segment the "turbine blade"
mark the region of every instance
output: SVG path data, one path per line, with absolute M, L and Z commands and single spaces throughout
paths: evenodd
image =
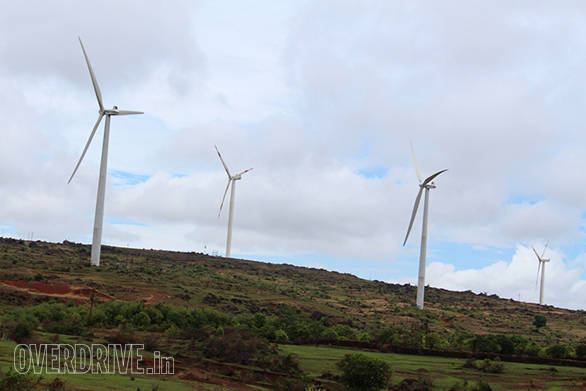
M 122 110 L 118 110 L 117 115 L 127 115 L 140 114 L 144 114 L 144 112 L 138 111 Z
M 414 150 L 413 144 L 410 140 L 410 145 L 411 149 L 412 157 L 416 173 L 417 176 L 420 183 L 422 183 L 423 179 L 423 178 L 419 170 Z
M 541 257 L 542 259 L 544 255 L 547 248 L 549 244 L 549 241 L 548 241 L 545 246 Z
M 404 247 L 408 238 L 413 225 L 414 220 L 416 216 L 422 193 L 424 187 L 420 185 L 420 189 L 416 198 L 411 217 L 408 229 L 404 241 L 403 245 Z
M 224 167 L 229 178 L 231 178 L 232 177 L 225 162 L 224 161 L 216 145 L 215 148 L 220 159 Z
M 232 179 L 229 179 L 224 193 L 223 196 L 220 207 L 218 215 L 218 219 L 220 216 L 221 212 L 227 193 L 228 189 L 230 185 Z
M 537 252 L 534 247 L 533 250 L 539 261 L 541 261 L 541 257 Z
M 103 105 L 101 92 L 99 86 L 92 68 L 88 57 L 83 44 L 80 37 L 78 37 L 84 56 L 86 61 L 91 78 L 94 89 L 98 102 L 100 110 L 101 111 L 105 110 L 104 109 Z
M 241 175 L 250 171 L 254 169 L 253 168 L 249 168 L 249 169 L 243 171 L 236 175 Z
M 423 181 L 422 186 L 424 186 L 431 182 L 434 179 L 439 175 L 444 172 L 448 170 L 446 169 L 444 169 L 430 176 Z
M 87 142 L 82 152 L 81 156 L 76 165 L 75 168 L 68 181 L 68 185 L 70 183 L 79 167 L 86 153 L 89 146 L 98 127 L 103 117 L 103 113 L 102 115 L 101 112 L 95 124 Z

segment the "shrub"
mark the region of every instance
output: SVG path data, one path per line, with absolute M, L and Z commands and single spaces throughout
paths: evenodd
M 501 348 L 497 341 L 495 337 L 491 335 L 482 335 L 475 337 L 472 343 L 472 347 L 474 352 L 480 352 L 499 353 Z
M 547 356 L 552 358 L 561 359 L 567 358 L 569 355 L 569 350 L 567 346 L 565 345 L 557 344 L 559 345 L 553 345 L 547 348 L 546 351 Z
M 332 328 L 326 328 L 321 334 L 321 338 L 327 341 L 336 341 L 340 338 L 336 331 Z
M 20 374 L 14 371 L 10 368 L 8 372 L 5 376 L 0 379 L 0 390 L 5 391 L 30 391 L 35 390 L 41 378 L 35 380 L 31 374 Z
M 540 315 L 535 315 L 533 325 L 538 329 L 542 327 L 545 327 L 547 322 L 546 318 L 544 315 L 538 314 Z
M 465 382 L 456 384 L 449 389 L 449 391 L 492 391 L 492 389 L 489 384 L 482 381 L 477 381 L 479 382 L 475 384 L 471 384 L 467 382 L 469 381 L 463 381 Z
M 463 366 L 465 368 L 470 368 L 478 370 L 483 372 L 490 373 L 504 373 L 504 365 L 498 358 L 493 361 L 488 359 L 482 360 L 476 360 L 472 358 L 468 358 Z
M 65 391 L 66 389 L 66 383 L 58 377 L 56 377 L 53 381 L 48 384 L 47 389 L 49 391 Z
M 283 330 L 281 329 L 279 329 L 275 331 L 274 335 L 274 339 L 278 342 L 285 342 L 289 340 L 287 333 Z
M 400 391 L 430 391 L 434 390 L 432 381 L 428 379 L 422 378 L 421 377 L 417 379 L 407 378 L 403 380 L 398 384 L 390 389 Z
M 581 344 L 577 345 L 575 350 L 576 354 L 576 357 L 579 359 L 586 359 L 586 344 Z
M 489 373 L 503 373 L 504 371 L 504 364 L 497 359 L 493 361 L 488 359 L 486 359 L 478 363 L 477 361 L 477 363 L 478 369 L 484 372 Z
M 389 366 L 386 362 L 360 354 L 347 354 L 337 365 L 342 372 L 341 381 L 347 390 L 352 391 L 377 391 L 387 387 L 390 380 L 391 370 Z
M 144 328 L 150 325 L 151 321 L 151 319 L 148 314 L 144 311 L 141 311 L 132 317 L 132 321 L 133 325 L 140 328 Z
M 38 325 L 38 319 L 33 315 L 27 311 L 23 310 L 15 313 L 9 317 L 5 324 L 7 329 L 7 333 L 10 339 L 11 339 L 18 343 L 23 343 L 28 341 L 32 336 L 34 331 Z

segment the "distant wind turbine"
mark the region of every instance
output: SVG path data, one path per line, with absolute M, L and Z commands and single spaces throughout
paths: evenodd
M 231 175 L 228 168 L 221 155 L 216 145 L 215 147 L 218 155 L 221 162 L 224 167 L 228 177 L 228 181 L 221 203 L 218 215 L 218 219 L 221 213 L 224 201 L 229 188 L 230 184 L 232 185 L 231 190 L 229 211 L 228 230 L 227 234 L 226 251 L 226 257 L 230 257 L 231 252 L 231 248 L 232 228 L 234 207 L 235 197 L 235 184 L 237 180 L 241 180 L 243 174 L 252 170 L 252 168 L 243 171 L 235 175 Z
M 541 257 L 537 252 L 534 247 L 533 250 L 538 259 L 539 264 L 537 274 L 536 285 L 539 278 L 539 273 L 541 267 L 541 275 L 540 294 L 539 305 L 543 305 L 544 290 L 545 278 L 545 263 L 550 262 L 550 259 L 548 259 L 544 258 L 544 255 L 549 243 L 548 241 L 545 246 L 541 255 Z
M 143 112 L 138 111 L 120 110 L 116 105 L 111 109 L 105 109 L 103 105 L 101 92 L 83 44 L 79 37 L 80 43 L 87 65 L 89 71 L 99 107 L 99 115 L 87 142 L 68 182 L 70 183 L 79 167 L 84 157 L 98 127 L 103 117 L 106 116 L 103 142 L 96 205 L 91 255 L 91 265 L 100 266 L 100 258 L 104 205 L 107 165 L 108 149 L 110 125 L 111 116 L 138 114 L 143 114 Z
M 427 234 L 428 214 L 429 190 L 436 187 L 433 180 L 448 169 L 445 169 L 435 173 L 424 180 L 423 179 L 418 167 L 412 143 L 411 144 L 411 150 L 416 174 L 420 183 L 419 186 L 420 188 L 415 201 L 409 225 L 403 245 L 405 246 L 411 230 L 418 208 L 423 190 L 425 190 L 424 210 L 423 214 L 422 235 L 420 251 L 419 268 L 418 280 L 417 297 L 416 301 L 417 305 L 420 309 L 424 309 L 424 295 L 425 279 L 426 257 Z

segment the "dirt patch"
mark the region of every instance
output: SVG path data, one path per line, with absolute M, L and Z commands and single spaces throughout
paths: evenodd
M 149 296 L 144 299 L 146 305 L 147 304 L 154 304 L 165 301 L 166 300 L 170 298 L 170 296 L 164 294 L 156 293 L 151 293 Z
M 87 287 L 76 287 L 64 284 L 58 284 L 39 282 L 35 282 L 12 280 L 0 280 L 1 284 L 20 289 L 32 294 L 56 297 L 62 297 L 88 300 L 93 292 L 95 298 L 99 301 L 111 301 L 115 299 L 93 288 Z

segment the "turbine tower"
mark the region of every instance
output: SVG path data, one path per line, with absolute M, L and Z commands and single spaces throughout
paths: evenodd
M 235 197 L 235 185 L 237 180 L 241 180 L 243 174 L 252 170 L 252 168 L 243 171 L 235 175 L 231 175 L 228 168 L 221 155 L 216 145 L 215 148 L 221 162 L 224 167 L 228 177 L 228 182 L 224 192 L 219 211 L 218 218 L 219 218 L 221 213 L 224 201 L 229 188 L 230 184 L 232 185 L 231 190 L 229 211 L 228 228 L 226 246 L 226 258 L 230 257 L 231 251 L 232 228 L 234 207 Z
M 541 257 L 537 252 L 534 247 L 533 250 L 538 259 L 539 264 L 538 267 L 536 285 L 539 278 L 539 273 L 541 267 L 541 277 L 540 292 L 539 305 L 543 305 L 544 290 L 545 278 L 545 263 L 549 262 L 551 260 L 543 257 L 548 246 L 549 242 L 547 242 L 541 255 Z
M 104 208 L 105 188 L 106 184 L 107 164 L 109 136 L 111 116 L 138 114 L 143 114 L 143 112 L 138 111 L 120 110 L 116 105 L 111 109 L 105 109 L 103 105 L 102 96 L 97 81 L 81 39 L 79 40 L 88 68 L 99 107 L 99 115 L 87 142 L 68 182 L 70 183 L 79 167 L 84 157 L 98 127 L 103 117 L 106 116 L 105 124 L 99 178 L 95 213 L 91 257 L 91 265 L 100 266 L 100 256 Z
M 422 235 L 420 251 L 419 268 L 417 294 L 416 304 L 420 309 L 424 309 L 424 295 L 425 279 L 426 257 L 427 235 L 428 213 L 429 190 L 436 187 L 434 182 L 431 181 L 448 169 L 445 169 L 435 173 L 424 180 L 422 177 L 418 167 L 412 143 L 411 144 L 411 150 L 416 174 L 420 183 L 419 186 L 420 188 L 415 201 L 409 225 L 403 245 L 405 246 L 411 230 L 416 215 L 423 191 L 425 190 L 424 207 L 422 229 Z

